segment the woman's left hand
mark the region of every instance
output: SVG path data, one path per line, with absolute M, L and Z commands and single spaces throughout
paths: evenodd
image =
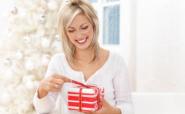
M 118 108 L 111 105 L 104 99 L 103 98 L 102 104 L 103 102 L 102 108 L 95 112 L 90 112 L 84 114 L 121 114 L 121 110 Z

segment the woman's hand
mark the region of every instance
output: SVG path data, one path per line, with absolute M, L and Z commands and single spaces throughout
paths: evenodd
M 102 102 L 103 104 L 103 105 L 101 109 L 95 112 L 84 113 L 87 114 L 121 114 L 121 110 L 119 108 L 112 106 L 111 106 L 104 98 Z
M 38 90 L 38 98 L 42 98 L 48 94 L 50 92 L 59 92 L 65 82 L 70 82 L 72 81 L 68 78 L 62 75 L 59 75 L 55 74 L 51 76 L 50 76 L 47 78 L 43 79 L 40 83 Z

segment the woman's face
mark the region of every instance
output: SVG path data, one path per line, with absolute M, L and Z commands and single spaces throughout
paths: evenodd
M 78 49 L 87 49 L 91 44 L 93 37 L 93 29 L 92 25 L 89 21 L 86 16 L 82 14 L 77 14 L 79 15 L 75 16 L 72 22 L 67 28 L 66 30 L 67 34 L 68 37 L 72 44 Z

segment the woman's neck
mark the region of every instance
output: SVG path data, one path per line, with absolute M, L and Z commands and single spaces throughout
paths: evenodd
M 80 50 L 76 50 L 75 54 L 75 58 L 77 61 L 78 62 L 83 63 L 87 64 L 85 63 L 90 63 L 94 57 L 95 53 L 94 49 L 90 48 L 92 49 Z

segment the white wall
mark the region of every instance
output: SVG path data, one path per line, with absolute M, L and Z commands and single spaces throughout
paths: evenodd
M 136 71 L 136 47 L 135 43 L 136 39 L 136 27 L 135 29 L 136 23 L 136 17 L 135 19 L 136 14 L 135 9 L 136 3 L 135 1 L 137 0 L 120 0 L 120 45 L 118 46 L 110 46 L 109 44 L 108 49 L 109 49 L 119 53 L 124 59 L 128 67 L 129 75 L 130 82 L 132 90 L 135 91 L 136 82 L 135 78 L 136 74 L 135 75 Z
M 135 109 L 135 114 L 185 114 L 185 107 L 184 109 L 185 101 L 185 94 L 166 93 L 160 94 L 162 93 L 134 93 L 133 96 L 134 103 Z
M 136 66 L 137 74 L 136 72 L 137 84 L 137 91 L 142 92 L 185 92 L 185 69 L 184 71 L 185 65 L 185 0 L 137 0 L 136 21 Z
M 130 69 L 129 71 L 132 76 L 135 77 L 136 90 L 133 94 L 133 100 L 135 108 L 135 114 L 185 114 L 185 108 L 184 110 L 185 102 L 185 44 L 185 0 L 130 0 L 130 22 L 129 43 L 130 41 L 129 49 L 130 59 L 129 63 Z M 136 17 L 133 16 L 136 14 Z

